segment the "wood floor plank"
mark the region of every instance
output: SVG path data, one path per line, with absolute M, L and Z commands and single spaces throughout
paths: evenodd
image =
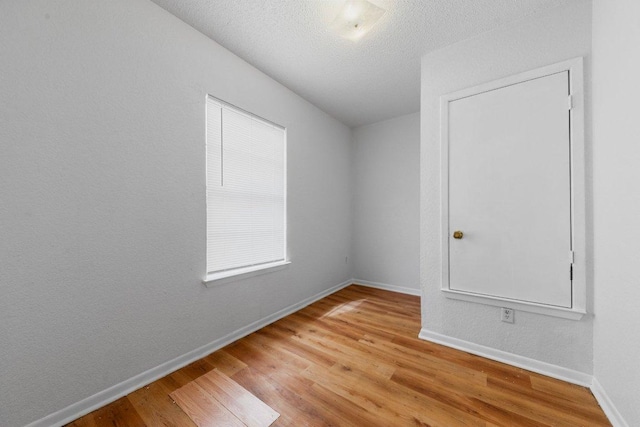
M 416 314 L 420 314 L 420 308 L 419 297 L 412 295 L 372 288 L 370 287 L 354 284 L 344 289 L 340 294 L 354 298 L 377 301 L 378 302 L 384 301 L 397 304 L 397 306 L 404 307 L 408 310 L 412 309 L 416 310 Z
M 301 366 L 296 363 L 292 363 L 292 357 L 299 357 L 294 354 L 287 355 L 281 351 L 264 351 L 245 341 L 241 345 L 231 346 L 230 352 L 238 357 L 246 357 L 251 359 L 252 363 L 250 369 L 239 372 L 232 378 L 244 387 L 250 390 L 271 407 L 276 408 L 281 415 L 274 425 L 285 426 L 338 426 L 345 425 L 344 420 L 336 411 L 323 411 L 320 402 L 308 393 L 314 383 L 301 376 L 299 371 Z M 302 367 L 306 368 L 311 363 L 307 363 Z M 324 363 L 325 358 L 319 359 Z
M 595 399 L 588 389 L 552 378 L 539 375 L 531 375 L 531 381 L 532 389 L 535 390 L 544 392 L 560 399 L 573 401 L 580 404 L 591 405 L 595 402 Z
M 181 426 L 188 427 L 195 427 L 195 425 L 182 409 L 170 398 L 169 394 L 173 392 L 176 388 L 170 382 L 159 380 L 134 392 L 127 396 L 139 415 L 147 425 L 152 426 L 177 427 Z
M 304 356 L 290 350 L 291 346 L 289 340 L 284 340 L 274 332 L 274 328 L 268 327 L 250 336 L 252 337 L 244 342 L 256 350 L 268 354 L 272 359 L 286 365 L 287 370 L 299 372 L 307 368 L 310 364 L 315 363 Z M 324 355 L 315 362 L 320 364 L 324 364 L 328 358 Z
M 212 364 L 208 362 L 207 358 L 203 358 L 184 367 L 175 372 L 183 376 L 182 380 L 184 381 L 190 378 L 190 380 L 194 380 L 199 377 L 209 372 L 215 368 Z
M 230 355 L 222 349 L 203 358 L 214 367 L 226 375 L 230 377 L 240 370 L 241 370 L 247 367 L 245 363 L 238 359 Z
M 437 344 L 413 338 L 399 337 L 394 337 L 390 342 L 400 345 L 404 352 L 412 355 L 411 357 L 417 359 L 424 358 L 427 363 L 436 363 L 440 361 L 448 364 L 450 371 L 457 367 L 457 369 L 467 369 L 485 374 L 488 377 L 501 378 L 526 388 L 531 388 L 530 377 L 530 373 L 523 369 L 511 366 L 475 355 Z
M 354 410 L 354 403 L 347 399 L 318 384 L 314 383 L 308 390 L 308 394 L 313 396 L 314 400 L 319 401 L 324 403 L 323 408 L 334 413 L 339 414 L 344 421 L 341 425 L 354 426 L 376 426 L 383 425 L 387 426 L 396 425 L 402 425 L 406 423 L 406 419 L 403 419 L 399 413 L 392 420 L 386 417 L 382 417 L 380 413 L 368 411 L 358 405 L 358 410 Z
M 322 326 L 329 330 L 333 330 L 343 336 L 355 339 L 361 339 L 366 335 L 373 336 L 386 341 L 391 341 L 398 334 L 380 329 L 373 328 L 368 325 L 361 324 L 353 320 L 346 317 L 325 317 L 315 319 L 314 321 L 318 327 Z M 309 316 L 313 319 L 313 311 L 317 307 L 310 306 L 301 311 L 290 316 L 297 317 L 295 318 Z M 417 333 L 412 336 L 415 339 Z
M 198 427 L 217 427 L 221 426 L 236 427 L 244 427 L 244 424 L 232 413 L 219 402 L 208 394 L 202 387 L 195 382 L 191 382 L 170 394 L 171 397 Z
M 480 385 L 486 385 L 488 376 L 485 372 L 469 367 L 461 366 L 446 359 L 435 357 L 427 353 L 423 353 L 391 342 L 377 340 L 371 337 L 365 337 L 359 342 L 370 348 L 375 357 L 379 359 L 394 359 L 396 366 L 416 370 L 422 373 L 426 373 L 430 376 L 444 376 L 447 380 L 451 380 L 455 377 L 460 377 L 464 383 L 469 382 L 476 383 Z
M 392 378 L 392 381 L 439 401 L 447 405 L 472 414 L 478 418 L 490 423 L 495 423 L 499 425 L 515 425 L 523 427 L 533 427 L 542 425 L 541 423 L 516 413 L 484 401 L 466 393 L 464 389 L 456 389 L 452 388 L 450 383 L 442 381 L 437 378 L 432 379 L 421 375 L 416 375 L 415 371 L 399 368 Z
M 528 407 L 530 404 L 532 409 L 536 409 L 542 407 L 546 408 L 544 412 L 567 421 L 568 425 L 608 426 L 609 422 L 604 414 L 597 404 L 594 399 L 591 405 L 565 398 L 559 398 L 550 394 L 537 392 L 533 389 L 526 389 L 520 388 L 511 383 L 492 379 L 490 378 L 488 385 L 489 389 L 495 389 L 496 393 L 493 393 L 496 398 L 501 399 L 503 404 L 511 404 L 510 398 L 513 398 L 515 402 L 522 401 L 527 403 L 520 406 Z M 502 393 L 506 393 L 507 397 Z
M 216 369 L 215 369 L 195 380 L 197 384 L 226 408 L 248 427 L 265 427 L 269 426 L 279 417 L 279 413 L 274 410 L 237 383 Z
M 328 354 L 324 352 L 316 351 L 303 346 L 292 346 L 290 345 L 286 348 L 289 353 L 291 353 L 295 355 L 302 359 L 312 363 L 326 367 L 332 366 L 336 361 Z
M 488 427 L 611 426 L 589 390 L 518 368 L 416 338 L 420 329 L 420 297 L 358 286 L 349 286 L 131 394 L 70 424 L 75 427 L 132 426 L 189 426 L 179 414 L 183 412 L 166 395 L 205 375 L 224 374 L 281 415 L 272 425 L 297 427 L 302 426 L 428 426 L 433 427 L 484 426 Z
M 145 427 L 148 426 L 139 415 L 137 411 L 127 397 L 123 397 L 102 408 L 101 408 L 68 425 L 75 427 Z
M 364 370 L 370 370 L 390 379 L 395 369 L 392 363 L 384 363 L 389 361 L 372 357 L 370 352 L 362 351 L 357 348 L 357 343 L 352 341 L 342 342 L 339 336 L 331 336 L 327 333 L 322 333 L 315 329 L 305 329 L 305 326 L 298 323 L 294 320 L 290 320 L 289 324 L 295 327 L 296 331 L 295 335 L 291 337 L 291 342 L 306 347 L 315 352 L 321 352 L 328 355 L 335 362 L 343 361 L 352 363 Z
M 394 405 L 388 405 L 388 401 L 376 393 L 371 393 L 364 384 L 357 386 L 352 382 L 346 381 L 342 379 L 338 380 L 336 375 L 324 377 L 319 376 L 317 371 L 311 369 L 303 374 L 314 383 L 313 386 L 320 386 L 350 403 L 355 414 L 365 414 L 365 416 L 373 416 L 379 420 L 375 425 L 400 426 L 411 425 L 415 425 L 417 420 L 419 426 L 423 424 L 432 425 L 424 421 L 426 417 L 415 419 L 405 408 Z
M 339 364 L 328 370 L 321 370 L 312 366 L 303 373 L 306 377 L 360 406 L 383 416 L 401 417 L 406 422 L 419 422 L 430 425 L 447 426 L 484 426 L 483 422 L 451 407 L 446 408 L 438 402 L 409 389 L 358 370 L 352 366 Z M 388 411 L 393 408 L 392 412 Z
M 253 365 L 248 368 L 237 373 L 232 378 L 259 398 L 273 408 L 277 408 L 280 416 L 273 425 L 280 426 L 289 426 L 296 427 L 301 425 L 308 426 L 316 426 L 341 425 L 333 422 L 333 415 L 321 412 L 304 394 L 299 392 L 299 388 L 306 389 L 312 386 L 313 382 L 290 374 L 285 370 L 272 371 Z

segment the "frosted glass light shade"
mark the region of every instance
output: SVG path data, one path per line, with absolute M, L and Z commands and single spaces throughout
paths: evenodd
M 347 0 L 339 13 L 331 25 L 331 28 L 343 37 L 354 41 L 358 40 L 371 29 L 376 22 L 384 15 L 385 10 L 365 0 Z

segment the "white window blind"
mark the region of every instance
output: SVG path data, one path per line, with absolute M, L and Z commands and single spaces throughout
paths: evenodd
M 207 96 L 207 273 L 212 274 L 268 264 L 286 260 L 286 163 L 285 153 L 286 135 L 285 129 Z

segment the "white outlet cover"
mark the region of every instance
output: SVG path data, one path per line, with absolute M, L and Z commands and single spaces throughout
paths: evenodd
M 513 309 L 507 308 L 501 308 L 501 321 L 504 322 L 510 323 L 514 323 L 514 316 L 515 312 Z

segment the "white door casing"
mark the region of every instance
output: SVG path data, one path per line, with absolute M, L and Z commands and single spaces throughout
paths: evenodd
M 586 289 L 584 277 L 584 168 L 582 59 L 578 58 L 441 97 L 442 215 L 442 288 L 449 297 L 570 318 L 580 318 L 585 311 Z M 454 239 L 452 233 L 457 230 L 464 232 L 462 239 Z

